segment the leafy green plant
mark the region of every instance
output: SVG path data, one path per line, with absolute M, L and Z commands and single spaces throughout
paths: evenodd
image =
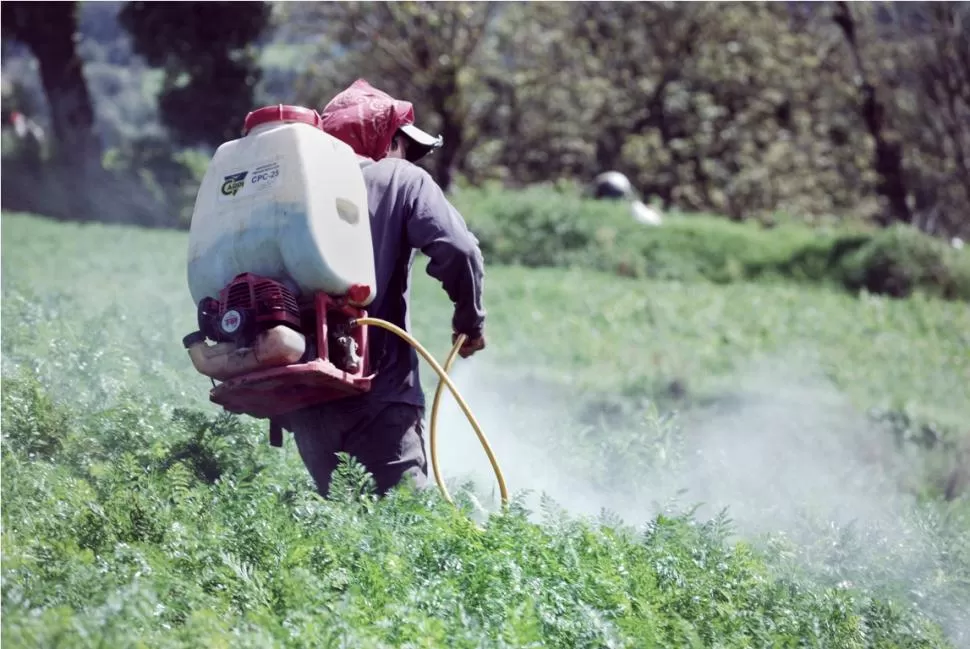
M 572 503 L 545 498 L 536 510 L 518 490 L 508 512 L 481 511 L 489 499 L 472 480 L 456 490 L 457 511 L 434 491 L 403 488 L 377 501 L 368 474 L 346 458 L 335 475 L 332 497 L 319 497 L 291 442 L 277 450 L 266 445 L 265 422 L 225 415 L 206 403 L 208 384 L 194 373 L 178 341 L 194 317 L 181 269 L 184 235 L 93 225 L 61 224 L 5 213 L 3 223 L 2 534 L 2 640 L 14 646 L 211 647 L 416 647 L 869 646 L 948 647 L 958 635 L 970 526 L 960 507 L 919 507 L 907 514 L 901 546 L 875 528 L 804 525 L 812 543 L 739 537 L 730 510 L 704 519 L 690 503 L 667 502 L 633 521 L 607 511 L 595 518 L 570 514 Z M 626 279 L 582 270 L 491 268 L 489 305 L 499 361 L 525 356 L 537 377 L 570 377 L 559 426 L 513 432 L 540 442 L 544 458 L 562 462 L 576 481 L 598 477 L 646 494 L 644 478 L 681 472 L 693 462 L 681 425 L 694 408 L 733 395 L 723 387 L 750 355 L 814 339 L 836 383 L 860 404 L 915 404 L 906 411 L 912 428 L 932 414 L 944 422 L 965 421 L 967 413 L 955 398 L 967 369 L 960 305 L 918 297 L 896 301 L 787 286 L 685 284 Z M 416 273 L 414 329 L 440 358 L 451 342 L 437 335 L 451 305 L 434 282 Z M 511 391 L 535 395 L 539 380 L 521 375 Z M 653 397 L 680 380 L 678 400 L 664 403 Z M 913 342 L 872 347 L 873 336 Z
M 870 292 L 886 294 L 896 297 L 906 297 L 919 289 L 948 299 L 970 300 L 970 256 L 948 248 L 944 243 L 924 236 L 912 228 L 897 225 L 877 234 L 867 243 L 846 257 L 843 263 L 846 286 L 852 290 L 864 289 Z

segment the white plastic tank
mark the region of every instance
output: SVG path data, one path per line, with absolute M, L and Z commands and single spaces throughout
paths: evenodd
M 320 116 L 313 109 L 281 105 L 262 108 L 247 115 L 242 137 L 222 144 L 215 152 L 199 188 L 189 231 L 188 260 L 188 285 L 195 304 L 206 297 L 215 297 L 236 275 L 247 272 L 284 282 L 304 294 L 321 291 L 337 296 L 346 294 L 352 285 L 368 286 L 371 294 L 359 305 L 367 306 L 376 296 L 376 281 L 366 189 L 357 157 L 351 147 L 320 129 Z

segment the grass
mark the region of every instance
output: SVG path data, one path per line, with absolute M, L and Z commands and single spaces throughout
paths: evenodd
M 753 220 L 737 224 L 717 216 L 674 213 L 667 215 L 662 228 L 644 228 L 631 220 L 628 204 L 583 199 L 575 189 L 535 187 L 517 191 L 466 188 L 457 193 L 454 200 L 480 238 L 487 257 L 496 263 L 595 269 L 623 276 L 723 284 L 742 281 L 805 283 L 901 297 L 918 294 L 970 301 L 970 257 L 940 241 L 904 225 L 880 231 L 852 221 L 814 228 L 803 223 L 787 221 L 769 228 Z
M 970 414 L 970 317 L 961 305 L 925 297 L 897 300 L 781 283 L 759 285 L 631 279 L 575 269 L 491 267 L 488 274 L 489 349 L 462 368 L 480 367 L 489 393 L 468 378 L 458 383 L 485 425 L 516 492 L 546 464 L 558 464 L 571 481 L 611 496 L 609 511 L 595 518 L 577 516 L 578 488 L 532 508 L 520 492 L 510 514 L 489 514 L 481 532 L 469 520 L 489 498 L 480 484 L 454 488 L 464 513 L 457 513 L 434 492 L 402 491 L 379 503 L 367 495 L 367 476 L 351 463 L 342 466 L 333 500 L 316 499 L 290 439 L 282 450 L 268 448 L 264 422 L 224 416 L 206 403 L 207 383 L 192 370 L 179 339 L 193 328 L 194 310 L 184 279 L 185 234 L 108 226 L 55 223 L 26 215 L 2 214 L 3 489 L 3 641 L 13 646 L 544 647 L 757 646 L 944 647 L 966 640 L 970 565 L 966 499 L 943 504 L 925 479 L 899 509 L 880 508 L 849 480 L 811 484 L 812 492 L 853 505 L 848 521 L 816 508 L 770 467 L 830 464 L 798 446 L 795 463 L 781 461 L 783 448 L 747 430 L 764 406 L 746 378 L 769 365 L 768 392 L 785 412 L 813 422 L 807 449 L 832 444 L 831 430 L 854 433 L 856 420 L 877 425 L 888 412 L 910 462 L 942 461 L 956 449 Z M 449 303 L 418 263 L 415 269 L 414 333 L 440 359 L 448 349 Z M 785 498 L 702 517 L 686 503 L 648 501 L 675 493 L 685 480 L 702 481 L 731 495 L 783 490 Z M 744 436 L 732 469 L 701 473 L 695 445 L 709 424 Z M 544 425 L 512 424 L 498 413 L 518 410 Z M 514 453 L 526 441 L 543 455 Z

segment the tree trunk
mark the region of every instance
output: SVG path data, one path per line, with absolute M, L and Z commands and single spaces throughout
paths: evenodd
M 100 169 L 100 145 L 94 133 L 94 113 L 82 67 L 82 62 L 76 51 L 75 38 L 77 27 L 76 2 L 5 2 L 5 30 L 11 37 L 28 45 L 39 63 L 41 80 L 49 107 L 58 160 L 67 168 L 78 170 L 87 168 L 91 165 Z
M 441 118 L 441 133 L 443 140 L 442 146 L 431 159 L 432 175 L 441 188 L 446 192 L 450 189 L 453 182 L 453 174 L 457 156 L 462 146 L 464 139 L 464 131 L 462 127 L 462 121 L 452 105 L 453 101 L 458 101 L 457 72 L 449 76 L 445 83 L 431 87 L 431 98 L 434 109 Z
M 877 191 L 887 202 L 889 211 L 882 219 L 882 225 L 889 225 L 894 222 L 913 223 L 912 213 L 906 202 L 907 193 L 903 165 L 903 156 L 902 145 L 889 134 L 885 126 L 886 108 L 878 98 L 876 88 L 867 75 L 857 41 L 855 28 L 856 24 L 846 2 L 837 2 L 834 20 L 843 32 L 849 45 L 858 73 L 862 81 L 863 102 L 861 108 L 861 114 L 868 130 L 875 143 L 875 150 L 873 163 L 880 180 L 877 186 Z

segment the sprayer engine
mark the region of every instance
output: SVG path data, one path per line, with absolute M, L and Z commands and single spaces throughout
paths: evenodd
M 297 297 L 283 284 L 274 280 L 243 272 L 234 278 L 221 292 L 218 300 L 211 297 L 205 298 L 198 303 L 198 330 L 206 337 L 217 342 L 231 342 L 240 347 L 248 347 L 260 333 L 278 325 L 284 325 L 302 333 L 302 320 Z
M 353 284 L 345 296 L 333 296 L 323 292 L 300 295 L 281 282 L 251 273 L 241 273 L 221 290 L 218 298 L 205 297 L 198 304 L 198 329 L 183 338 L 183 343 L 197 371 L 214 380 L 209 400 L 230 411 L 270 419 L 303 407 L 368 392 L 373 375 L 369 373 L 367 327 L 354 323 L 366 315 L 366 309 L 356 305 L 367 299 L 370 288 Z M 274 423 L 271 427 L 271 442 L 280 445 L 279 429 Z

